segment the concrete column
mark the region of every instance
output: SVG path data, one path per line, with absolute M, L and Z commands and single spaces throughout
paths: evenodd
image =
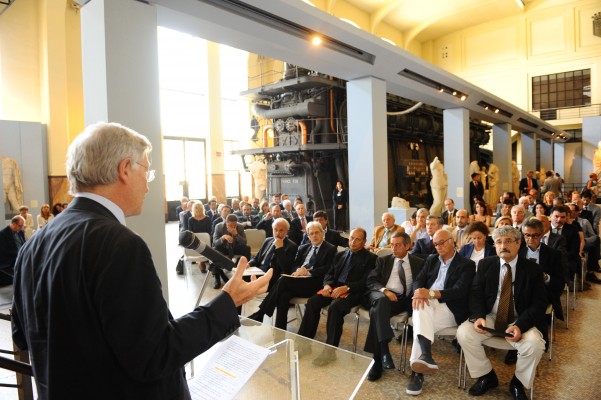
M 536 169 L 536 135 L 531 133 L 521 133 L 521 159 L 522 171 L 521 178 L 526 177 L 527 172 L 530 170 L 535 171 Z
M 443 111 L 444 157 L 444 168 L 448 178 L 448 184 L 447 197 L 454 199 L 455 204 L 457 209 L 469 209 L 470 202 L 469 197 L 469 165 L 471 160 L 469 158 L 469 110 L 462 108 L 448 109 Z
M 492 131 L 493 137 L 493 162 L 499 167 L 499 180 L 498 185 L 499 191 L 499 195 L 505 191 L 512 191 L 512 180 L 511 133 L 511 125 L 506 123 L 493 125 Z
M 582 125 L 582 178 L 581 182 L 587 182 L 589 173 L 593 172 L 596 169 L 592 162 L 594 158 L 595 151 L 599 148 L 599 143 L 601 143 L 601 116 L 597 116 L 593 117 L 584 117 Z
M 208 196 L 216 196 L 219 202 L 226 203 L 224 159 L 225 155 L 224 150 L 222 119 L 221 80 L 220 76 L 221 74 L 219 48 L 219 44 L 212 42 L 207 42 L 208 70 L 208 74 L 211 78 L 208 81 L 209 128 L 210 132 L 209 140 L 207 144 L 209 151 L 209 174 Z
M 349 133 L 348 141 L 349 195 L 350 227 L 360 226 L 366 229 L 369 241 L 375 222 L 380 222 L 382 213 L 388 210 L 388 168 L 387 145 L 386 94 L 386 85 L 384 81 L 371 77 L 367 77 L 347 82 L 347 106 Z
M 126 219 L 128 227 L 142 236 L 150 248 L 158 275 L 162 283 L 164 297 L 168 300 L 165 229 L 164 190 L 164 179 L 160 120 L 157 41 L 157 20 L 155 7 L 134 0 L 94 0 L 81 9 L 85 126 L 100 121 L 119 122 L 147 136 L 152 144 L 152 168 L 156 170 L 156 179 L 149 186 L 150 190 L 145 199 L 142 215 Z
M 565 180 L 565 144 L 562 142 L 557 142 L 553 144 L 554 150 L 554 156 L 553 171 L 559 173 Z
M 540 167 L 546 171 L 552 169 L 553 165 L 553 147 L 551 141 L 544 140 L 540 140 L 540 149 L 539 147 L 540 154 Z M 545 177 L 544 175 L 539 177 L 540 181 L 544 181 Z

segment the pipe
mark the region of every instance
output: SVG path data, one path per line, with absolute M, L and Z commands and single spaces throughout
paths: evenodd
M 295 116 L 300 116 L 304 117 L 313 116 L 326 116 L 325 104 L 316 102 L 316 99 L 308 99 L 301 103 L 298 103 L 292 106 L 273 109 L 271 109 L 265 106 L 253 103 L 252 110 L 253 115 L 257 116 L 264 119 L 272 119 L 285 118 Z
M 268 130 L 271 129 L 273 130 L 273 128 L 272 124 L 267 124 L 263 127 L 262 138 L 263 144 L 263 148 L 265 148 L 269 147 L 269 143 Z
M 334 123 L 334 91 L 332 87 L 329 91 L 330 103 L 330 127 L 332 134 L 336 134 L 336 131 Z
M 303 121 L 298 120 L 297 122 L 301 128 L 301 144 L 306 145 L 307 143 L 307 127 L 305 122 Z
M 419 102 L 417 103 L 411 107 L 405 110 L 396 112 L 387 112 L 387 115 L 393 116 L 394 115 L 401 115 L 410 113 L 416 110 L 422 106 L 424 104 L 421 102 Z

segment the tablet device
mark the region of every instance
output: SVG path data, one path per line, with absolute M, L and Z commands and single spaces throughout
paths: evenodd
M 504 338 L 507 337 L 513 337 L 513 335 L 509 333 L 502 331 L 496 330 L 492 328 L 481 326 L 483 325 L 479 325 L 478 328 L 479 328 L 486 331 L 496 337 Z

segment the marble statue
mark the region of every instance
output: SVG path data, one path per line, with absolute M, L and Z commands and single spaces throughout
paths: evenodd
M 499 178 L 499 169 L 497 165 L 493 163 L 490 163 L 488 171 L 488 202 L 490 210 L 496 210 L 498 198 L 499 198 L 498 184 Z
M 593 172 L 598 175 L 596 176 L 601 176 L 601 141 L 599 142 L 598 143 L 598 148 L 595 150 L 593 158 Z
M 469 166 L 469 175 L 471 178 L 471 174 L 476 173 L 480 173 L 480 167 L 478 163 L 478 161 L 472 161 Z
M 518 197 L 520 194 L 519 187 L 520 175 L 516 161 L 512 161 L 512 190 Z
M 433 199 L 433 203 L 430 209 L 430 214 L 437 215 L 441 215 L 443 208 L 443 203 L 447 195 L 448 182 L 447 175 L 444 171 L 444 166 L 436 156 L 430 165 L 430 169 L 432 176 L 430 183 Z
M 15 159 L 4 157 L 2 161 L 3 189 L 4 195 L 4 202 L 8 204 L 11 211 L 18 211 L 22 203 L 23 205 L 23 190 L 20 169 Z
M 255 185 L 255 190 L 254 196 L 259 199 L 265 197 L 267 186 L 267 166 L 264 162 L 256 160 L 248 166 L 250 172 L 254 179 Z
M 393 197 L 391 203 L 391 208 L 396 209 L 406 209 L 410 208 L 410 206 L 409 202 L 399 197 Z

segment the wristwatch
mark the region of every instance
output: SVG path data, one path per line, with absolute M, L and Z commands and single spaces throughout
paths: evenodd
M 435 297 L 435 291 L 433 290 L 429 290 L 429 295 L 430 299 L 434 299 Z

